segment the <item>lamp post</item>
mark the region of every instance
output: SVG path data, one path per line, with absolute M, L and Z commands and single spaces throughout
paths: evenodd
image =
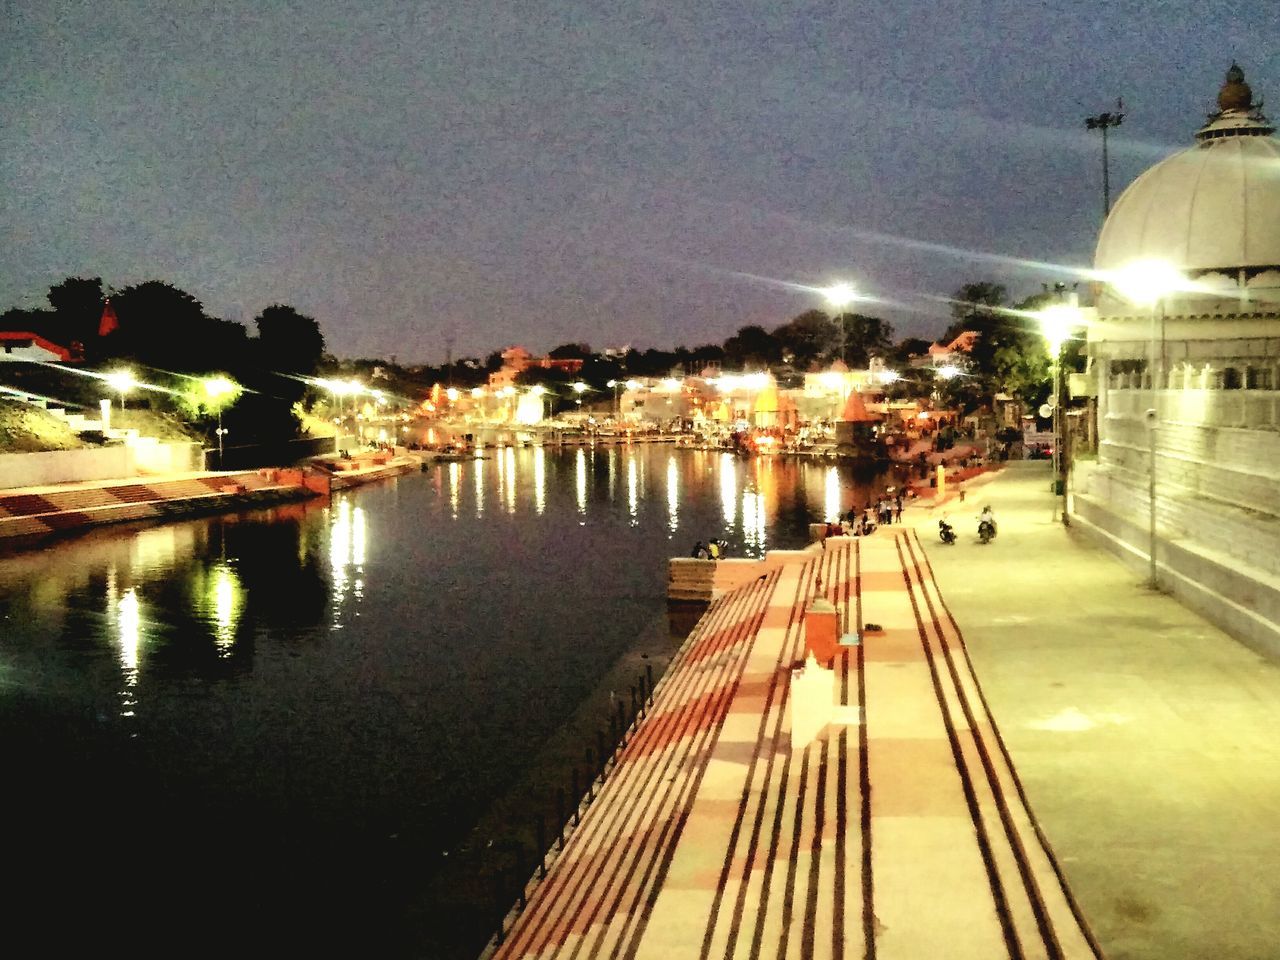
M 1148 510 L 1148 546 L 1149 557 L 1148 586 L 1154 590 L 1159 589 L 1157 554 L 1157 508 L 1156 489 L 1158 436 L 1160 419 L 1159 392 L 1164 378 L 1163 337 L 1166 298 L 1170 294 L 1186 287 L 1187 280 L 1169 262 L 1158 260 L 1143 260 L 1128 264 L 1109 278 L 1111 285 L 1133 304 L 1148 307 L 1150 311 L 1150 325 L 1148 371 L 1150 375 L 1151 403 L 1144 416 L 1148 427 L 1149 445 Z
M 1106 112 L 1099 115 L 1085 118 L 1086 129 L 1092 130 L 1099 129 L 1102 133 L 1102 156 L 1103 178 L 1104 208 L 1104 219 L 1109 213 L 1110 208 L 1109 187 L 1109 170 L 1107 136 L 1110 128 L 1119 126 L 1124 118 L 1122 100 L 1117 99 L 1116 113 Z
M 239 392 L 239 386 L 228 378 L 219 376 L 203 380 L 203 387 L 210 406 L 215 406 L 218 422 L 216 434 L 218 440 L 219 470 L 223 470 L 224 462 L 224 436 L 229 432 L 222 427 L 222 407 L 228 398 Z
M 823 293 L 829 305 L 838 311 L 838 316 L 840 335 L 840 359 L 842 363 L 846 363 L 846 335 L 845 310 L 856 298 L 856 292 L 853 286 L 844 282 L 838 282 L 826 288 Z
M 119 393 L 121 413 L 125 410 L 125 395 L 127 391 L 138 384 L 132 372 L 126 368 L 108 373 L 105 378 L 111 387 Z
M 1079 318 L 1076 294 L 1071 294 L 1070 302 L 1052 304 L 1040 312 L 1039 317 L 1050 355 L 1053 359 L 1052 376 L 1052 412 L 1054 439 L 1053 469 L 1055 481 L 1055 493 L 1061 497 L 1061 519 L 1064 526 L 1070 526 L 1067 499 L 1068 473 L 1069 468 L 1065 448 L 1065 423 L 1062 411 L 1062 385 L 1063 373 L 1062 350 Z

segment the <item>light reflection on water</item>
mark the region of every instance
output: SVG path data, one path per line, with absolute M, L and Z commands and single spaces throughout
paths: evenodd
M 210 825 L 240 867 L 236 882 L 254 888 L 256 868 L 278 853 L 263 836 L 314 828 L 298 842 L 322 848 L 336 835 L 371 851 L 398 835 L 398 853 L 374 864 L 393 878 L 401 863 L 415 864 L 403 881 L 369 890 L 336 866 L 294 873 L 262 895 L 295 886 L 300 905 L 321 888 L 349 898 L 353 925 L 379 912 L 390 888 L 405 898 L 499 790 L 508 784 L 639 636 L 666 636 L 666 560 L 713 536 L 729 541 L 729 556 L 760 556 L 764 550 L 803 545 L 807 524 L 841 505 L 868 499 L 848 470 L 824 464 L 639 446 L 601 449 L 486 448 L 487 458 L 437 464 L 425 471 L 305 504 L 150 528 L 107 530 L 0 561 L 1 700 L 20 692 L 55 713 L 89 714 L 112 764 L 126 764 L 102 791 L 119 797 L 126 827 L 147 841 L 152 827 L 129 811 L 144 794 Z M 13 747 L 25 728 L 0 729 L 0 757 Z M 116 755 L 116 737 L 144 746 L 142 752 Z M 6 778 L 37 790 L 38 777 Z

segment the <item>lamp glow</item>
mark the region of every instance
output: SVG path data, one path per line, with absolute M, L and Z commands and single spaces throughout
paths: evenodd
M 588 389 L 588 385 L 582 381 L 578 381 L 572 384 L 572 389 L 580 395 Z
M 122 369 L 107 374 L 104 379 L 113 389 L 122 394 L 132 388 L 139 385 L 131 370 Z
M 1138 306 L 1152 306 L 1161 298 L 1180 289 L 1187 289 L 1187 279 L 1170 263 L 1162 260 L 1149 259 L 1131 262 L 1108 276 L 1107 280 L 1124 298 Z
M 1066 304 L 1053 304 L 1040 311 L 1039 316 L 1041 327 L 1049 349 L 1050 355 L 1057 358 L 1063 343 L 1071 337 L 1071 331 L 1078 321 L 1078 310 Z
M 952 379 L 961 374 L 961 370 L 957 366 L 951 365 L 946 365 L 937 369 L 937 375 L 946 380 Z
M 851 284 L 840 282 L 827 287 L 823 292 L 828 303 L 832 306 L 838 308 L 845 308 L 856 299 L 856 292 Z

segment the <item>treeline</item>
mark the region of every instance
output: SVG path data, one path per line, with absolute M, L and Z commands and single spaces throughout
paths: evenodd
M 166 282 L 151 280 L 125 287 L 109 296 L 115 327 L 100 332 L 107 300 L 101 278 L 70 277 L 48 289 L 49 309 L 11 309 L 0 315 L 0 329 L 28 331 L 81 352 L 90 368 L 130 367 L 139 380 L 161 386 L 164 390 L 138 390 L 134 402 L 168 412 L 180 412 L 187 421 L 210 433 L 215 419 L 201 402 L 201 380 L 212 375 L 227 375 L 245 390 L 236 403 L 224 412 L 224 423 L 238 443 L 280 441 L 296 436 L 299 424 L 293 406 L 303 399 L 308 386 L 299 378 L 315 374 L 325 353 L 325 342 L 316 320 L 280 303 L 268 306 L 255 317 L 253 335 L 243 324 L 211 316 L 196 297 Z

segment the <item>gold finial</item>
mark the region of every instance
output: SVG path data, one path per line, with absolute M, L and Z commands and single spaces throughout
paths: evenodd
M 1226 74 L 1225 81 L 1217 97 L 1218 107 L 1223 111 L 1233 110 L 1248 111 L 1252 109 L 1253 105 L 1251 88 L 1244 80 L 1244 72 L 1234 61 Z

